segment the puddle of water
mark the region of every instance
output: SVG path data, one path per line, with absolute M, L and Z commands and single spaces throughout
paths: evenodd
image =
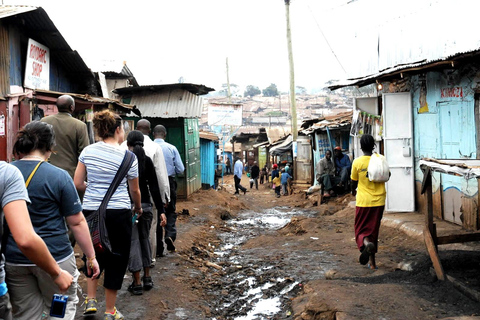
M 281 306 L 281 302 L 279 297 L 275 297 L 275 298 L 260 300 L 256 303 L 253 309 L 244 316 L 233 318 L 236 320 L 252 320 L 256 319 L 260 315 L 271 316 L 281 311 L 280 306 Z
M 305 263 L 317 266 L 321 273 L 321 264 L 326 260 L 323 252 L 297 252 L 293 260 L 296 266 L 289 266 L 290 270 L 283 270 L 283 266 L 267 264 L 269 252 L 262 252 L 259 256 L 257 248 L 247 251 L 241 251 L 241 245 L 250 239 L 262 234 L 273 232 L 283 227 L 291 221 L 292 217 L 299 216 L 314 216 L 315 212 L 286 208 L 277 207 L 260 212 L 247 211 L 240 214 L 236 220 L 226 222 L 231 231 L 219 235 L 222 240 L 222 244 L 215 252 L 219 261 L 228 261 L 232 267 L 241 266 L 238 272 L 231 272 L 224 280 L 235 285 L 228 287 L 229 294 L 219 308 L 233 317 L 226 317 L 236 320 L 253 320 L 273 316 L 281 312 L 282 302 L 288 294 L 298 286 L 299 281 L 292 281 L 291 276 L 300 276 L 304 273 L 301 266 Z M 297 260 L 302 264 L 297 264 Z

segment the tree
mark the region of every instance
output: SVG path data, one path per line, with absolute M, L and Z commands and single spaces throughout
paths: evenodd
M 231 96 L 237 96 L 240 89 L 238 85 L 234 84 L 230 84 L 230 90 Z M 222 83 L 222 88 L 219 92 L 219 95 L 224 96 L 228 96 L 228 85 L 229 84 L 225 83 L 223 85 Z
M 262 91 L 263 95 L 263 96 L 268 97 L 274 97 L 279 95 L 278 89 L 276 85 L 272 83 L 271 85 L 266 88 Z
M 244 97 L 252 97 L 256 95 L 261 94 L 261 91 L 257 86 L 249 85 L 245 88 L 244 95 Z
M 305 87 L 301 86 L 296 86 L 296 93 L 298 93 L 300 95 L 305 95 L 307 93 L 307 89 Z

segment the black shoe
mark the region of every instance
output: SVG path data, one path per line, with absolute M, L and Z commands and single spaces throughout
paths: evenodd
M 131 285 L 130 284 L 127 290 L 130 292 L 134 295 L 142 295 L 143 293 L 143 289 L 142 285 L 135 285 L 135 284 L 133 281 Z
M 234 195 L 240 194 L 239 193 L 239 192 L 235 192 Z
M 176 248 L 175 248 L 173 240 L 172 241 L 171 237 L 166 237 L 165 240 L 165 242 L 167 246 L 167 250 L 171 252 L 175 252 L 176 250 Z
M 152 289 L 154 285 L 151 277 L 145 277 L 145 276 L 142 278 L 143 282 L 143 289 L 147 291 L 151 290 Z
M 247 189 L 246 189 L 242 192 L 244 192 L 244 196 L 247 192 Z

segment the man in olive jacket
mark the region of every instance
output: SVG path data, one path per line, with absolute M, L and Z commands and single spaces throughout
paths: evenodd
M 87 131 L 87 127 L 85 123 L 73 117 L 72 114 L 75 109 L 75 101 L 70 95 L 63 95 L 58 98 L 56 103 L 58 110 L 58 114 L 47 116 L 40 120 L 40 121 L 48 123 L 52 125 L 54 130 L 56 144 L 52 153 L 48 161 L 53 165 L 66 170 L 73 179 L 74 174 L 78 163 L 78 158 L 83 149 L 89 145 L 89 139 Z

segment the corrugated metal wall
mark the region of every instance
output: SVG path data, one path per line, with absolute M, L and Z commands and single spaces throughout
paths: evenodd
M 136 93 L 132 98 L 130 103 L 136 105 L 144 117 L 176 118 L 200 118 L 201 116 L 203 104 L 203 98 L 193 94 L 183 89 L 173 89 L 167 91 L 151 93 L 153 92 Z
M 185 123 L 184 127 L 185 133 L 185 145 L 186 155 L 185 159 L 186 175 L 187 193 L 187 197 L 193 193 L 201 188 L 201 177 L 200 154 L 200 146 L 198 124 L 198 119 L 185 119 Z
M 9 47 L 9 37 L 7 29 L 0 23 L 0 95 L 5 95 L 10 93 L 10 85 L 9 78 L 10 68 L 9 63 L 10 65 L 9 56 L 10 58 Z
M 23 86 L 23 81 L 25 70 L 24 66 L 26 57 L 26 47 L 24 52 L 22 56 L 20 33 L 16 27 L 9 26 L 10 54 L 10 85 L 15 86 Z
M 200 139 L 200 149 L 201 157 L 200 155 L 201 169 L 201 179 L 202 187 L 206 185 L 206 186 L 210 187 L 214 186 L 215 174 L 215 164 L 216 154 L 215 145 L 214 141 L 205 139 Z

